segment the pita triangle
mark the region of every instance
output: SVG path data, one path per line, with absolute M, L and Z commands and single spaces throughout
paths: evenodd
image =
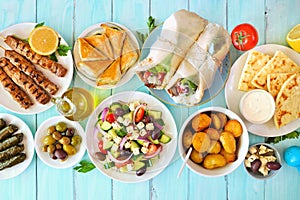
M 108 60 L 107 56 L 102 53 L 95 48 L 91 45 L 84 39 L 83 38 L 79 38 L 78 40 L 79 54 L 82 61 L 86 61 L 101 60 Z
M 94 35 L 86 37 L 85 38 L 86 41 L 103 53 L 108 57 L 110 58 L 108 59 L 113 59 L 113 51 L 109 40 L 105 34 L 100 34 L 102 35 Z

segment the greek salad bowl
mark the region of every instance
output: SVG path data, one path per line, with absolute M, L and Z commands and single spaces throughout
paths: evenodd
M 189 159 L 187 161 L 188 168 L 197 174 L 207 177 L 217 177 L 226 175 L 232 172 L 242 164 L 247 153 L 249 142 L 249 138 L 247 130 L 242 120 L 234 113 L 226 108 L 218 107 L 208 107 L 199 110 L 192 114 L 182 125 L 179 135 L 178 143 L 180 156 L 184 160 L 188 151 L 192 149 Z
M 87 123 L 86 130 L 87 150 L 90 158 L 97 168 L 105 175 L 115 180 L 123 182 L 138 182 L 145 181 L 154 177 L 164 170 L 172 160 L 177 146 L 177 129 L 173 117 L 167 108 L 159 101 L 150 95 L 140 92 L 122 92 L 114 95 L 106 99 L 94 110 Z

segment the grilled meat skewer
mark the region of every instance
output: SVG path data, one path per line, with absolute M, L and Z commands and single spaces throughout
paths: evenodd
M 30 98 L 17 84 L 12 81 L 10 77 L 6 74 L 4 70 L 0 67 L 0 81 L 2 84 L 5 90 L 9 92 L 13 99 L 18 103 L 19 103 L 22 108 L 27 109 L 31 106 L 33 105 L 33 103 Z
M 16 66 L 26 74 L 32 78 L 36 83 L 46 90 L 49 94 L 53 95 L 58 91 L 58 87 L 45 76 L 41 71 L 37 70 L 33 64 L 24 57 L 13 50 L 5 50 L 5 57 L 6 57 Z
M 32 63 L 37 64 L 43 68 L 48 70 L 55 74 L 59 77 L 64 77 L 67 72 L 67 69 L 65 68 L 60 64 L 50 59 L 49 57 L 40 55 L 36 53 L 30 48 L 29 44 L 11 35 L 9 37 L 8 35 L 4 41 L 4 42 L 14 50 L 25 57 L 32 62 Z
M 11 63 L 10 62 L 7 58 L 0 58 L 0 66 L 12 80 L 20 86 L 24 88 L 28 92 L 33 95 L 38 102 L 42 104 L 45 104 L 49 102 L 51 98 L 43 89 L 39 86 L 28 76 L 18 68 Z

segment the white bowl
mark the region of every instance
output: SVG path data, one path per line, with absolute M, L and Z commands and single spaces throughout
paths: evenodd
M 67 119 L 62 116 L 58 116 L 47 119 L 39 126 L 35 135 L 35 146 L 36 152 L 39 158 L 47 165 L 54 168 L 68 168 L 73 166 L 77 164 L 81 160 L 85 153 L 85 133 L 81 125 L 77 122 L 71 121 Z M 67 127 L 71 127 L 75 128 L 75 135 L 80 135 L 82 140 L 81 144 L 80 145 L 76 147 L 77 151 L 75 155 L 69 156 L 68 157 L 65 161 L 60 161 L 59 159 L 53 160 L 55 159 L 50 158 L 49 153 L 45 152 L 42 151 L 43 144 L 42 142 L 43 138 L 47 135 L 47 128 L 58 123 L 59 122 L 65 122 L 67 125 Z
M 264 90 L 259 89 L 255 89 L 245 93 L 242 97 L 240 101 L 239 108 L 241 113 L 245 118 L 245 119 L 254 124 L 262 124 L 267 122 L 273 117 L 275 110 L 275 102 L 273 96 L 268 92 Z
M 193 172 L 202 176 L 209 177 L 215 177 L 224 176 L 230 173 L 240 166 L 240 164 L 242 164 L 247 153 L 248 152 L 249 138 L 247 130 L 242 120 L 236 114 L 229 110 L 225 108 L 219 107 L 208 107 L 199 110 L 194 113 L 187 119 L 186 120 L 182 126 L 181 130 L 180 130 L 178 143 L 180 156 L 184 160 L 186 153 L 184 148 L 182 144 L 182 139 L 184 131 L 189 122 L 197 115 L 201 113 L 211 111 L 224 113 L 229 119 L 234 119 L 238 121 L 239 121 L 242 126 L 243 130 L 243 132 L 239 139 L 236 151 L 237 153 L 237 158 L 234 162 L 227 164 L 223 167 L 212 169 L 206 169 L 200 165 L 193 162 L 192 160 L 188 159 L 187 164 L 188 168 L 193 171 Z

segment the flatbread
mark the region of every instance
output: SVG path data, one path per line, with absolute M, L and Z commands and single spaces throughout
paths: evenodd
M 138 59 L 137 47 L 134 47 L 131 42 L 129 37 L 126 33 L 125 41 L 124 39 L 124 44 L 122 49 L 121 58 L 121 73 L 124 74 L 129 68 L 133 66 L 133 65 Z
M 268 74 L 267 79 L 267 88 L 269 93 L 276 99 L 276 97 L 285 81 L 291 76 L 294 74 L 290 73 L 275 73 L 273 74 Z
M 117 58 L 102 74 L 98 77 L 97 82 L 97 86 L 109 85 L 113 85 L 117 84 L 120 80 L 122 75 L 121 76 L 120 63 L 120 58 Z
M 279 128 L 299 118 L 300 118 L 300 73 L 298 73 L 293 75 L 285 82 L 284 83 L 279 92 L 276 99 L 276 108 L 274 116 L 274 121 L 277 128 Z
M 78 50 L 80 57 L 82 61 L 86 61 L 103 60 L 108 60 L 109 58 L 105 55 L 99 51 L 91 45 L 83 38 L 78 38 Z
M 83 38 L 89 43 L 100 51 L 104 54 L 110 59 L 113 59 L 114 55 L 113 56 L 113 51 L 109 40 L 105 34 L 100 34 L 102 35 L 94 35 Z
M 255 86 L 251 84 L 252 79 L 253 79 L 258 72 L 268 63 L 271 58 L 272 57 L 268 55 L 254 50 L 253 50 L 248 53 L 248 56 L 241 75 L 238 85 L 238 89 L 246 92 L 256 88 Z
M 107 69 L 113 61 L 114 60 L 98 60 L 94 61 L 82 61 L 77 64 L 77 65 L 80 69 L 81 70 L 86 74 L 93 79 L 95 79 Z
M 255 76 L 251 82 L 254 86 L 258 88 L 267 90 L 267 75 L 273 73 L 296 73 L 300 71 L 300 68 L 297 64 L 281 51 L 276 51 L 275 55 L 273 57 Z

